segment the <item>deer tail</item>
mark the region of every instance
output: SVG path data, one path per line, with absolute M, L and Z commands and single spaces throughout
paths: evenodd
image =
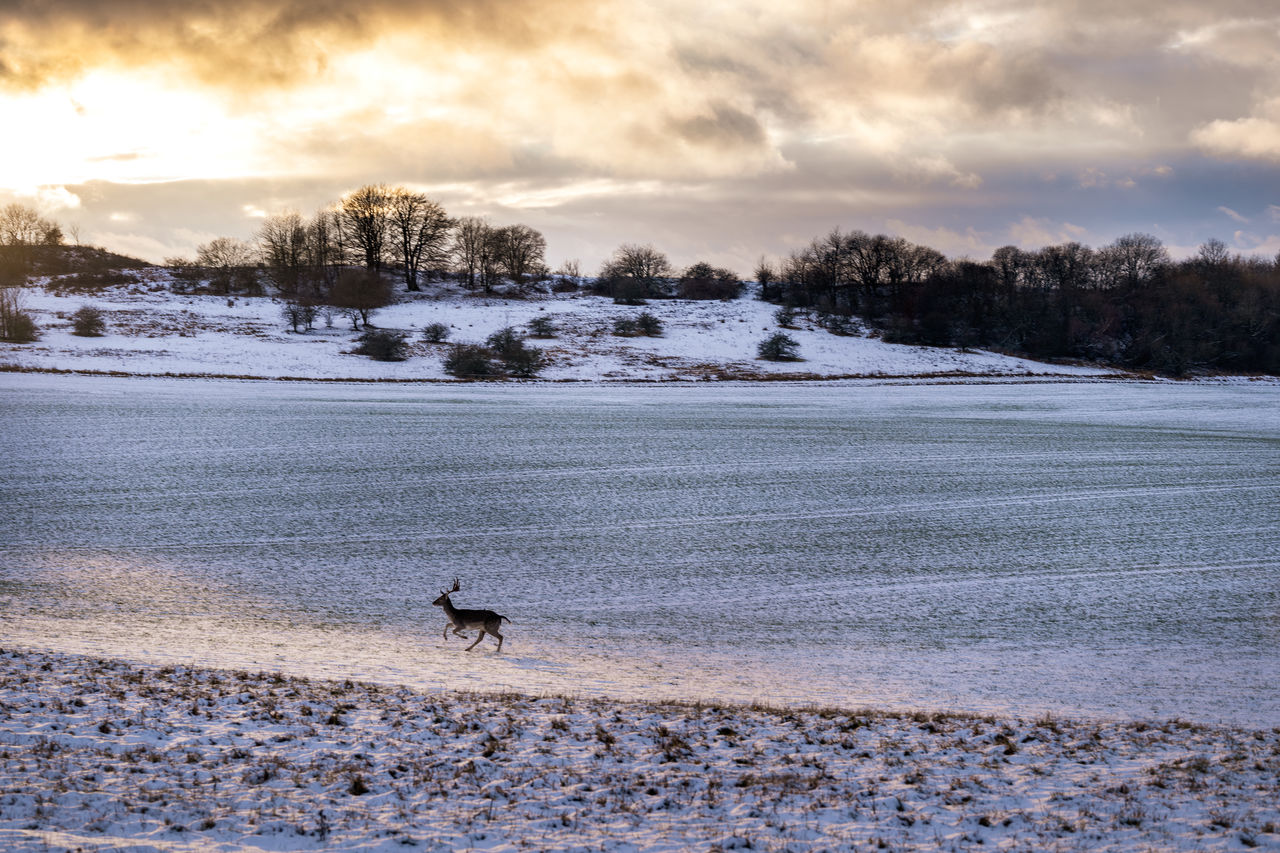
M 507 623 L 511 623 L 511 621 L 508 617 L 504 616 L 499 616 L 500 620 L 503 620 L 507 622 Z

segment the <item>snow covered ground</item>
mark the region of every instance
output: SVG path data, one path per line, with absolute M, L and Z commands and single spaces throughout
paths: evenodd
M 1280 732 L 1197 726 L 1183 723 L 1123 724 L 919 714 L 894 715 L 862 710 L 663 704 L 495 694 L 436 694 L 361 683 L 310 681 L 269 674 L 139 665 L 74 656 L 10 650 L 0 655 L 0 847 L 11 850 L 402 850 L 849 850 L 1209 850 L 1280 849 Z
M 543 350 L 550 363 L 539 376 L 547 380 L 668 380 L 909 376 L 1004 376 L 1081 377 L 1116 375 L 1116 371 L 1085 366 L 1053 365 L 986 352 L 888 344 L 865 333 L 835 336 L 802 316 L 794 329 L 782 329 L 774 317 L 777 307 L 746 295 L 730 302 L 654 300 L 642 308 L 616 305 L 608 298 L 580 293 L 513 298 L 475 296 L 451 286 L 434 286 L 374 314 L 377 326 L 407 331 L 413 343 L 409 360 L 397 363 L 378 362 L 352 352 L 355 334 L 344 317 L 303 334 L 293 334 L 281 314 L 282 303 L 277 299 L 173 294 L 166 269 L 136 270 L 141 283 L 82 294 L 38 287 L 26 289 L 23 300 L 43 331 L 41 340 L 27 345 L 0 344 L 0 367 L 149 374 L 248 376 L 266 378 L 449 380 L 441 365 L 449 344 L 426 344 L 419 333 L 429 323 L 449 325 L 451 342 L 482 342 L 491 333 L 507 326 L 522 327 L 536 316 L 549 316 L 558 330 L 556 338 L 528 341 Z M 612 334 L 614 318 L 635 316 L 647 309 L 666 326 L 662 337 L 622 337 Z M 801 362 L 770 362 L 755 358 L 759 342 L 781 330 L 798 342 Z M 72 335 L 69 316 L 82 305 L 93 305 L 106 313 L 107 335 L 87 338 Z

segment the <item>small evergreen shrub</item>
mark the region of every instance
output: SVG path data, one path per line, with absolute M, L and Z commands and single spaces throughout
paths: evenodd
M 540 352 L 525 345 L 523 336 L 514 328 L 508 327 L 491 334 L 486 341 L 488 347 L 502 362 L 506 371 L 511 375 L 525 378 L 534 376 L 543 365 L 544 361 Z
M 355 351 L 380 361 L 404 361 L 407 357 L 407 343 L 406 336 L 402 333 L 389 330 L 377 329 L 364 331 L 358 338 L 359 344 Z
M 523 337 L 514 327 L 506 327 L 491 334 L 486 340 L 486 345 L 500 356 L 507 352 L 523 346 Z
M 659 318 L 647 311 L 638 315 L 636 319 L 636 327 L 639 334 L 652 337 L 662 336 L 663 332 L 663 324 Z
M 102 336 L 105 332 L 105 321 L 103 312 L 94 306 L 84 305 L 71 315 L 73 334 L 80 336 L 91 337 Z
M 638 324 L 634 318 L 626 317 L 619 317 L 614 320 L 613 325 L 613 334 L 619 336 L 633 336 L 638 334 Z
M 450 329 L 445 323 L 430 323 L 422 329 L 422 339 L 429 343 L 442 343 L 449 337 Z
M 792 361 L 798 359 L 798 343 L 791 337 L 783 333 L 776 333 L 758 345 L 758 357 L 765 360 L 778 361 Z
M 452 346 L 443 363 L 445 372 L 458 378 L 467 379 L 480 379 L 499 378 L 504 374 L 494 361 L 494 353 L 487 347 L 481 345 L 459 343 Z
M 794 324 L 796 317 L 796 312 L 794 308 L 790 307 L 782 307 L 775 311 L 774 318 L 778 325 L 787 328 L 794 328 Z
M 555 338 L 557 329 L 551 318 L 546 316 L 537 316 L 527 323 L 531 336 L 538 338 Z

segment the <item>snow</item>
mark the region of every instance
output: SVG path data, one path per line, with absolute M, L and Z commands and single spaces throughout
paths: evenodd
M 755 360 L 755 344 L 779 328 L 763 302 L 653 302 L 641 310 L 585 295 L 487 299 L 441 288 L 378 312 L 374 322 L 414 333 L 413 358 L 393 365 L 354 355 L 349 327 L 289 333 L 274 299 L 172 295 L 164 270 L 149 270 L 139 285 L 74 295 L 39 286 L 24 295 L 45 335 L 33 345 L 0 345 L 0 367 L 16 370 L 315 380 L 444 380 L 441 346 L 421 342 L 416 330 L 444 321 L 463 342 L 549 314 L 559 328 L 542 378 L 574 385 L 362 385 L 19 375 L 0 375 L 6 438 L 0 519 L 0 850 L 828 850 L 833 849 L 1280 850 L 1280 751 L 1274 653 L 1276 398 L 1271 381 L 1228 385 L 1117 382 L 1110 369 L 1044 364 L 988 353 L 889 345 L 865 333 L 836 337 L 802 318 L 796 364 Z M 465 563 L 466 606 L 491 606 L 515 618 L 502 654 L 441 639 L 429 579 L 455 574 Z M 662 338 L 618 338 L 611 321 L 642 310 L 664 320 Z M 106 337 L 76 338 L 66 318 L 83 303 L 107 313 Z M 686 380 L 861 377 L 858 382 L 699 385 Z M 819 634 L 775 610 L 779 594 L 788 606 L 833 614 Z M 1029 386 L 888 387 L 916 380 L 1032 382 Z M 680 381 L 680 386 L 642 387 L 600 381 Z M 369 418 L 378 418 L 377 446 L 366 454 Z
M 809 851 L 856 848 L 971 850 L 1280 850 L 1280 732 L 1179 724 L 1123 724 L 931 714 L 886 714 L 868 710 L 603 701 L 570 697 L 418 692 L 405 688 L 173 666 L 161 668 L 75 656 L 12 650 L 0 654 L 0 843 L 5 849 L 256 850 L 764 850 Z
M 47 286 L 27 288 L 23 299 L 44 333 L 34 344 L 0 344 L 0 364 L 23 369 L 276 378 L 387 380 L 446 380 L 441 361 L 450 344 L 426 344 L 418 333 L 430 323 L 449 325 L 451 342 L 481 342 L 491 333 L 507 326 L 522 327 L 536 316 L 550 316 L 559 330 L 555 339 L 529 340 L 550 359 L 539 378 L 554 381 L 611 380 L 662 381 L 737 378 L 775 378 L 997 376 L 1080 378 L 1117 375 L 1117 371 L 1089 366 L 1048 364 L 987 352 L 888 344 L 862 330 L 850 336 L 833 335 L 802 315 L 794 329 L 781 329 L 774 318 L 777 307 L 746 295 L 730 302 L 655 300 L 643 307 L 616 305 L 608 298 L 578 293 L 517 298 L 472 295 L 448 285 L 433 286 L 421 294 L 403 294 L 400 302 L 374 314 L 376 325 L 410 332 L 412 357 L 399 363 L 377 362 L 352 352 L 355 334 L 342 316 L 309 332 L 293 334 L 281 314 L 282 302 L 273 298 L 173 294 L 166 270 L 135 270 L 139 283 L 80 294 Z M 614 318 L 638 315 L 643 310 L 657 316 L 665 326 L 662 337 L 622 337 L 612 334 Z M 758 343 L 781 330 L 797 341 L 802 362 L 771 362 L 755 358 Z M 70 315 L 85 303 L 103 310 L 108 334 L 84 339 L 71 334 Z

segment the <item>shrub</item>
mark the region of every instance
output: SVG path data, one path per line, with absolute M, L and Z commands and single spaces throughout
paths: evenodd
M 727 269 L 714 267 L 705 262 L 699 262 L 689 267 L 681 277 L 677 285 L 677 296 L 684 299 L 717 299 L 726 300 L 734 298 L 739 294 L 742 284 L 735 274 Z
M 638 334 L 638 325 L 635 319 L 628 317 L 619 317 L 614 320 L 613 325 L 613 334 L 620 336 L 633 336 Z
M 534 377 L 544 365 L 544 359 L 541 353 L 535 348 L 526 347 L 522 344 L 517 348 L 500 355 L 500 356 L 509 374 L 516 377 L 527 378 Z
M 555 338 L 557 330 L 551 318 L 546 316 L 537 316 L 527 323 L 531 336 L 539 338 Z
M 360 342 L 355 351 L 380 361 L 404 361 L 407 357 L 407 346 L 406 337 L 403 333 L 380 329 L 367 330 L 356 339 Z
M 84 305 L 72 314 L 73 335 L 89 337 L 102 336 L 105 332 L 105 321 L 103 312 L 94 306 Z
M 486 340 L 486 345 L 499 356 L 523 346 L 523 337 L 512 327 L 506 327 L 491 334 Z
M 783 333 L 776 333 L 758 345 L 758 357 L 765 360 L 778 361 L 789 361 L 798 359 L 798 343 L 791 337 Z
M 543 365 L 542 354 L 536 350 L 526 347 L 523 337 L 513 327 L 507 327 L 490 335 L 486 341 L 489 348 L 503 363 L 507 372 L 514 376 L 529 377 L 534 376 Z
M 310 331 L 318 315 L 316 306 L 306 302 L 291 300 L 282 305 L 281 313 L 285 320 L 290 323 L 293 330 L 296 334 L 301 326 Z
M 497 378 L 503 375 L 502 371 L 494 362 L 494 353 L 487 347 L 476 344 L 465 344 L 459 343 L 452 346 L 443 363 L 445 372 L 458 378 L 473 379 Z
M 430 323 L 422 329 L 422 336 L 423 340 L 430 343 L 442 343 L 449 337 L 450 329 L 445 323 Z
M 639 334 L 652 337 L 661 336 L 663 333 L 663 324 L 658 318 L 645 310 L 636 319 L 636 328 Z
M 98 290 L 111 287 L 135 285 L 141 283 L 141 279 L 135 274 L 118 270 L 98 270 L 96 271 L 83 271 L 68 275 L 50 282 L 50 287 L 55 290 Z
M 0 334 L 0 339 L 16 343 L 28 343 L 39 339 L 40 335 L 38 326 L 30 315 L 24 312 L 19 312 L 7 318 L 1 324 L 4 328 Z
M 780 326 L 788 328 L 794 328 L 796 313 L 795 309 L 791 307 L 782 307 L 777 310 L 774 315 L 774 319 Z
M 857 325 L 852 317 L 837 313 L 824 313 L 820 319 L 821 325 L 832 334 L 843 336 L 851 336 L 857 333 Z
M 0 292 L 0 340 L 18 343 L 31 342 L 39 338 L 39 329 L 31 315 L 24 310 L 21 293 L 15 288 L 2 288 Z

